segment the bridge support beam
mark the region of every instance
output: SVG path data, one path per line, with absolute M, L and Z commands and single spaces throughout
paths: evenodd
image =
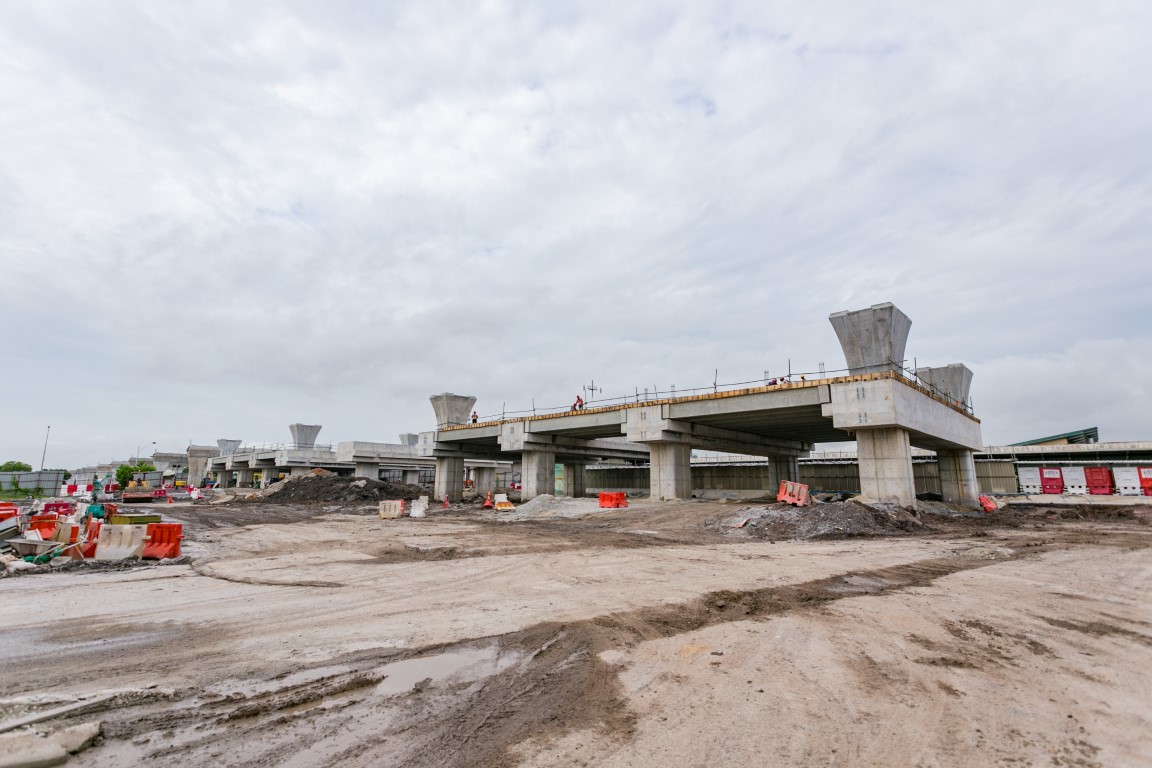
M 798 458 L 794 456 L 771 456 L 772 467 L 775 475 L 774 479 L 777 484 L 784 481 L 799 482 L 799 467 Z
M 861 430 L 856 433 L 859 469 L 862 495 L 879 502 L 897 503 L 902 506 L 915 508 L 916 500 L 909 434 L 906 430 L 898 428 L 881 428 L 877 429 Z
M 942 497 L 944 502 L 974 508 L 979 507 L 979 489 L 976 474 L 973 452 L 964 450 L 937 450 L 938 468 Z
M 555 490 L 555 470 L 556 456 L 554 451 L 548 450 L 524 450 L 522 454 L 522 479 L 521 500 L 527 501 L 543 494 L 552 494 Z
M 436 457 L 434 492 L 436 500 L 443 500 L 446 495 L 450 502 L 458 502 L 463 500 L 463 485 L 464 459 L 459 457 Z
M 692 495 L 691 460 L 691 446 L 681 442 L 650 442 L 649 446 L 650 450 L 650 495 L 653 500 L 683 500 L 690 499 Z

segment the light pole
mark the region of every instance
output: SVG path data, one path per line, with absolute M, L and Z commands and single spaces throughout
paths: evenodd
M 42 455 L 41 468 L 41 472 L 43 472 L 44 468 L 46 453 L 47 446 L 51 428 L 50 425 L 47 428 L 45 441 L 43 450 Z
M 146 444 L 138 444 L 137 450 L 135 455 L 133 458 L 137 459 L 137 464 L 139 464 L 141 458 L 140 454 L 141 448 Z M 156 445 L 156 441 L 151 441 L 150 446 L 152 446 L 154 451 L 154 446 Z

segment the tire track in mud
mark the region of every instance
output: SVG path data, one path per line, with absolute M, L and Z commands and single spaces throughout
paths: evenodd
M 551 739 L 573 731 L 591 729 L 625 740 L 635 729 L 635 718 L 626 701 L 614 667 L 600 658 L 600 653 L 728 622 L 763 619 L 793 611 L 813 609 L 842 598 L 875 595 L 928 584 L 947 575 L 1004 561 L 956 554 L 881 569 L 854 571 L 805 583 L 740 591 L 715 591 L 685 603 L 640 608 L 573 622 L 545 622 L 508 634 L 391 654 L 358 652 L 314 666 L 336 671 L 302 683 L 287 684 L 292 679 L 253 682 L 250 693 L 195 690 L 179 692 L 171 702 L 118 710 L 106 718 L 106 742 L 81 756 L 78 765 L 102 765 L 117 761 L 175 766 L 224 765 L 340 765 L 344 768 L 395 764 L 416 767 L 508 766 L 517 762 L 509 749 L 528 739 Z M 376 688 L 391 675 L 397 661 L 426 660 L 434 668 L 437 659 L 486 648 L 505 662 L 493 673 L 471 679 L 420 680 L 403 693 L 380 695 Z

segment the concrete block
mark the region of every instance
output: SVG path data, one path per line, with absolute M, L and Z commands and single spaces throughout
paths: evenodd
M 0 768 L 43 768 L 63 764 L 68 758 L 68 751 L 59 744 L 32 732 L 10 733 L 0 735 Z
M 289 425 L 293 441 L 294 447 L 299 450 L 304 450 L 313 448 L 317 437 L 322 428 L 322 425 L 308 425 L 297 423 Z
M 94 559 L 102 561 L 120 560 L 131 558 L 141 558 L 143 553 L 147 527 L 143 525 L 126 525 L 106 524 L 101 527 Z
M 90 746 L 101 733 L 102 724 L 98 722 L 92 722 L 64 728 L 50 734 L 45 738 L 59 745 L 67 752 L 74 754 Z
M 873 305 L 867 309 L 832 313 L 829 317 L 843 350 L 850 373 L 854 375 L 891 370 L 902 367 L 911 320 L 890 302 Z

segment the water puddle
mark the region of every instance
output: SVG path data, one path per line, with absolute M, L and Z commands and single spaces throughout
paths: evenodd
M 375 693 L 381 696 L 392 696 L 408 692 L 421 681 L 443 682 L 451 679 L 461 682 L 472 682 L 499 673 L 520 659 L 520 654 L 501 653 L 497 645 L 463 649 L 396 662 L 377 668 L 377 672 L 388 676 L 376 686 Z

